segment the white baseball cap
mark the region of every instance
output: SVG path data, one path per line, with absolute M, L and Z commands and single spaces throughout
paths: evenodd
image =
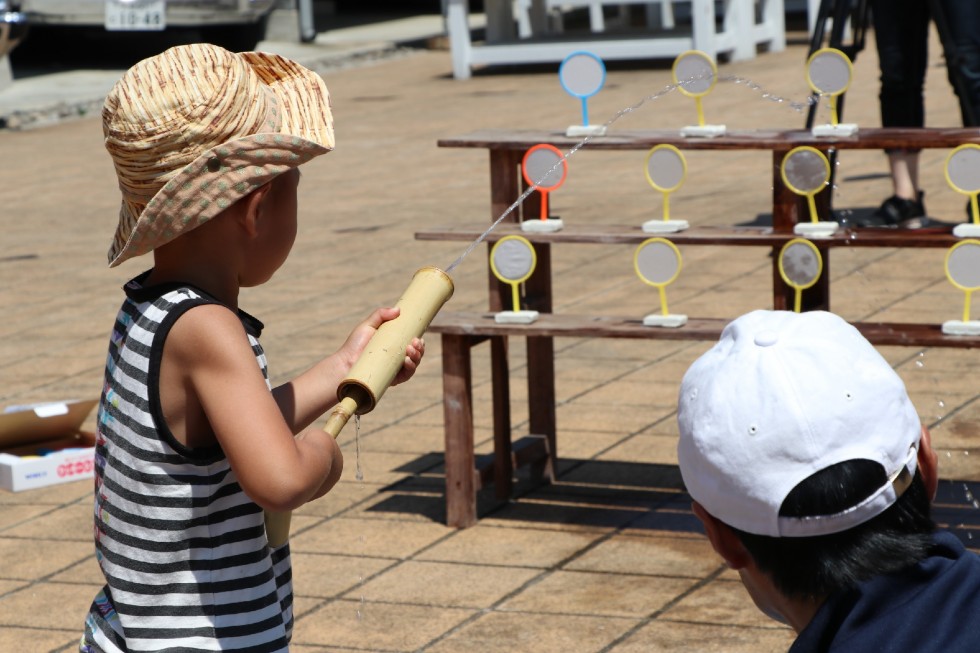
M 678 409 L 680 470 L 689 494 L 711 515 L 730 526 L 749 533 L 778 537 L 820 536 L 848 530 L 882 513 L 905 491 L 915 474 L 921 422 L 900 377 L 857 329 L 835 314 L 819 311 L 801 313 L 759 310 L 743 315 L 726 326 L 718 342 L 690 366 L 681 383 Z M 864 458 L 882 465 L 889 481 L 861 502 L 837 514 L 802 517 L 779 516 L 783 500 L 802 480 L 837 463 Z

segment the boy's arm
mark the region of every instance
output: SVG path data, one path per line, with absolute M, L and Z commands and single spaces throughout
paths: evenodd
M 194 433 L 197 408 L 221 446 L 243 489 L 250 498 L 265 509 L 275 511 L 292 510 L 323 493 L 339 479 L 342 458 L 333 437 L 318 429 L 310 429 L 296 438 L 268 388 L 238 317 L 224 306 L 206 305 L 193 308 L 176 321 L 165 343 L 164 364 L 170 371 L 168 378 L 177 379 L 173 386 L 161 387 L 164 408 L 168 420 L 184 424 L 188 433 Z
M 382 308 L 375 311 L 352 331 L 340 349 L 291 381 L 275 388 L 273 393 L 284 417 L 295 433 L 300 432 L 338 403 L 337 390 L 377 329 L 383 322 L 396 318 L 400 311 L 396 308 Z M 406 381 L 413 375 L 424 353 L 424 343 L 416 338 L 407 346 L 404 364 L 392 385 Z

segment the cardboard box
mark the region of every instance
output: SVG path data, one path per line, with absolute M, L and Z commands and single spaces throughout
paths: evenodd
M 94 434 L 80 430 L 81 425 L 99 400 L 84 400 L 7 407 L 0 415 L 0 488 L 15 492 L 88 478 L 94 476 Z

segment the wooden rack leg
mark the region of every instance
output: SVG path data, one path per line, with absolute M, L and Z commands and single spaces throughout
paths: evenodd
M 447 334 L 442 334 L 442 347 L 444 402 L 446 500 L 447 526 L 465 528 L 476 523 L 476 477 L 474 445 L 472 401 L 472 381 L 470 347 L 467 337 Z
M 554 342 L 552 337 L 527 337 L 529 418 L 530 434 L 542 435 L 548 440 L 547 457 L 535 466 L 532 474 L 536 480 L 544 479 L 550 482 L 555 481 L 557 448 L 556 435 L 556 413 L 555 404 L 556 398 L 554 368 Z
M 491 353 L 492 391 L 494 442 L 494 469 L 493 474 L 496 499 L 507 500 L 511 497 L 513 486 L 513 470 L 508 358 L 507 349 L 508 345 L 506 337 L 494 337 L 490 339 Z

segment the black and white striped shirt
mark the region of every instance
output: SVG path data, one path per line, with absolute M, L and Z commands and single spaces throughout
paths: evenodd
M 193 450 L 176 441 L 163 420 L 159 397 L 159 373 L 164 341 L 172 325 L 187 309 L 217 301 L 190 286 L 142 287 L 140 276 L 125 285 L 127 297 L 116 319 L 109 350 L 98 418 L 95 488 L 95 550 L 107 583 L 90 607 L 80 651 L 236 651 L 265 652 L 286 651 L 292 627 L 291 564 L 288 545 L 273 550 L 267 544 L 262 509 L 245 495 L 220 447 Z M 268 382 L 266 360 L 258 339 L 263 324 L 240 312 L 257 361 Z

